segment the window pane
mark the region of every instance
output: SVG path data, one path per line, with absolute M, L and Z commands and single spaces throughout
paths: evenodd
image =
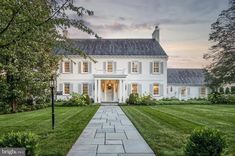
M 201 96 L 205 96 L 206 94 L 206 88 L 205 87 L 201 87 L 201 92 L 200 90 Z
M 83 62 L 83 71 L 84 73 L 88 72 L 88 62 Z
M 83 84 L 83 94 L 87 94 L 88 96 L 88 84 Z
M 137 71 L 138 73 L 138 62 L 132 62 L 132 72 L 136 73 Z
M 155 95 L 159 95 L 159 85 L 158 84 L 154 84 L 153 89 L 153 94 Z
M 136 84 L 132 84 L 132 93 L 137 93 L 138 91 L 138 85 Z
M 107 71 L 109 72 L 113 72 L 113 63 L 112 62 L 108 62 L 108 67 Z
M 70 84 L 64 84 L 64 94 L 70 94 Z
M 70 72 L 70 62 L 64 62 L 64 72 Z
M 158 73 L 159 71 L 159 62 L 154 62 L 153 65 L 153 71 L 154 73 Z

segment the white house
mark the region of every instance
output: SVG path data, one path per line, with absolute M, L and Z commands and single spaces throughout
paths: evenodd
M 84 59 L 78 55 L 74 55 L 70 52 L 59 49 L 54 54 L 61 55 L 66 55 L 60 65 L 58 72 L 59 75 L 57 79 L 57 91 L 62 95 L 57 95 L 57 99 L 64 99 L 69 97 L 72 92 L 83 94 L 87 94 L 94 99 L 94 101 L 99 103 L 104 102 L 115 102 L 124 103 L 131 93 L 139 93 L 139 95 L 146 95 L 151 94 L 154 98 L 159 99 L 169 97 L 181 98 L 179 96 L 171 95 L 168 90 L 170 86 L 167 83 L 167 63 L 168 57 L 167 55 L 159 43 L 159 30 L 157 26 L 152 35 L 152 39 L 71 39 L 71 42 L 79 48 L 84 51 L 96 61 L 96 63 L 88 59 Z M 190 97 L 199 97 L 199 93 L 194 93 L 193 88 Z M 175 85 L 174 88 L 178 88 Z M 173 84 L 171 84 L 172 88 Z

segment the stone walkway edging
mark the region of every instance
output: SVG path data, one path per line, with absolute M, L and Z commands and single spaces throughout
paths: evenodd
M 100 107 L 86 127 L 78 139 L 69 151 L 68 156 L 156 156 L 151 149 L 122 110 L 119 106 L 100 106 Z

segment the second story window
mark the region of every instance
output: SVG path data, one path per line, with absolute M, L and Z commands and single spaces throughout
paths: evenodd
M 66 83 L 65 85 L 64 83 L 64 94 L 70 94 L 70 84 Z
M 83 94 L 89 95 L 88 94 L 88 85 L 89 84 L 85 83 L 83 85 Z
M 131 93 L 135 93 L 133 94 L 138 93 L 138 84 L 132 84 L 131 88 L 132 86 L 131 91 Z
M 137 73 L 138 71 L 138 64 L 140 64 L 136 61 L 134 62 L 132 62 L 132 73 Z
M 70 63 L 71 62 L 64 62 L 64 71 L 65 73 L 69 73 L 71 69 L 69 68 L 71 68 Z
M 153 70 L 153 73 L 159 73 L 160 71 L 159 66 L 160 68 L 159 63 L 160 62 L 153 62 L 153 68 L 152 66 Z
M 88 62 L 83 62 L 83 73 L 88 73 Z
M 109 72 L 113 72 L 113 62 L 108 62 L 107 65 L 107 71 Z

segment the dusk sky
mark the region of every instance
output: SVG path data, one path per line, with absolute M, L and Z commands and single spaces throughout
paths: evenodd
M 76 4 L 79 6 L 83 6 L 88 9 L 93 10 L 95 15 L 92 17 L 85 17 L 84 19 L 89 27 L 90 27 L 103 38 L 151 38 L 155 25 L 159 25 L 160 29 L 160 43 L 168 55 L 169 56 L 168 67 L 198 68 L 202 68 L 206 63 L 206 61 L 202 59 L 203 54 L 207 52 L 210 47 L 210 43 L 208 39 L 210 31 L 210 25 L 215 22 L 218 16 L 221 11 L 228 8 L 228 0 L 76 0 Z M 71 38 L 92 38 L 84 33 L 70 29 L 69 34 Z

